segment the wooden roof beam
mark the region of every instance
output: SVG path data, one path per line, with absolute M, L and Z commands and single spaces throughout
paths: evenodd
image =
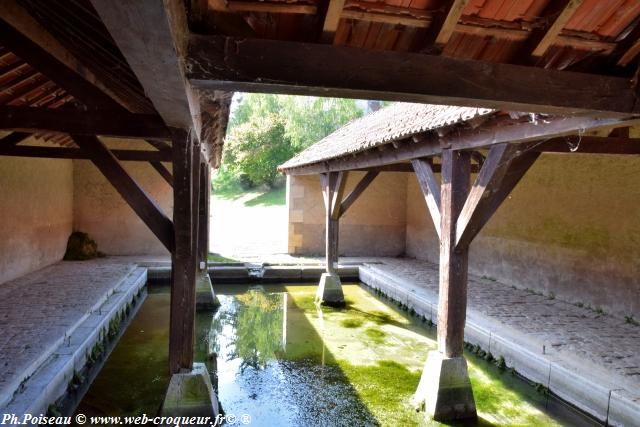
M 114 2 L 110 0 L 90 0 L 94 7 L 140 82 L 143 88 L 167 126 L 188 130 L 194 128 L 199 139 L 201 128 L 199 122 L 199 101 L 184 76 L 183 57 L 186 50 L 188 32 L 187 19 L 182 0 L 147 0 L 120 2 Z
M 443 12 L 435 15 L 431 24 L 424 43 L 426 50 L 433 53 L 439 53 L 448 42 L 453 34 L 464 9 L 470 0 L 448 0 L 443 7 Z
M 0 140 L 0 156 L 39 158 L 68 159 L 79 159 L 81 160 L 90 159 L 90 155 L 86 151 L 77 148 L 51 147 L 22 145 L 6 146 L 2 146 L 2 140 Z M 110 150 L 113 155 L 119 160 L 124 161 L 159 162 L 167 162 L 171 161 L 171 153 L 162 153 L 157 151 L 139 150 Z
M 169 139 L 170 135 L 162 120 L 156 115 L 111 112 L 107 114 L 103 111 L 82 111 L 70 108 L 51 109 L 47 108 L 13 107 L 0 107 L 0 129 L 25 132 L 47 132 L 70 133 L 84 135 L 99 135 L 120 138 L 163 139 Z
M 633 84 L 625 78 L 586 74 L 507 64 L 498 64 L 406 52 L 378 51 L 339 46 L 257 39 L 238 39 L 219 36 L 205 36 L 191 35 L 187 60 L 187 76 L 194 87 L 217 90 L 229 90 L 385 100 L 495 108 L 510 111 L 528 111 L 569 115 L 584 112 L 628 118 L 640 114 L 640 107 Z
M 345 0 L 328 0 L 328 4 L 325 16 L 323 21 L 323 25 L 320 40 L 323 43 L 333 43 L 336 31 L 344 9 Z

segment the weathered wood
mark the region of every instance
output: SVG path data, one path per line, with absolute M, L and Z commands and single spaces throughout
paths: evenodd
M 31 135 L 30 133 L 20 132 L 12 132 L 12 133 L 0 139 L 0 151 L 5 147 L 12 147 L 16 145 L 30 137 Z
M 469 0 L 454 0 L 449 2 L 449 4 L 445 18 L 440 26 L 435 39 L 435 44 L 441 46 L 445 45 L 449 40 L 453 34 L 453 33 L 465 7 L 468 4 Z
M 32 146 L 27 145 L 3 146 L 0 143 L 0 156 L 64 159 L 79 159 L 91 160 L 91 155 L 85 150 L 76 148 Z M 111 152 L 118 160 L 125 161 L 136 161 L 153 162 L 170 161 L 171 157 L 170 153 L 161 153 L 156 151 L 134 150 L 111 150 Z
M 424 157 L 431 157 L 441 154 L 443 146 L 448 146 L 456 150 L 470 150 L 487 147 L 504 142 L 516 143 L 551 138 L 565 134 L 575 133 L 576 129 L 589 130 L 609 127 L 624 124 L 625 120 L 610 118 L 600 119 L 589 117 L 563 117 L 530 123 L 521 123 L 505 126 L 498 124 L 471 130 L 461 130 L 454 135 L 445 137 L 427 136 L 417 143 L 412 140 L 402 140 L 396 141 L 396 147 L 382 151 L 372 150 L 298 167 L 282 170 L 289 175 L 306 175 L 345 170 L 354 170 L 368 168 L 374 168 Z
M 0 39 L 1 43 L 40 72 L 90 108 L 98 108 L 122 112 L 128 111 L 107 94 L 81 76 L 12 26 L 4 18 L 0 18 Z
M 339 217 L 342 217 L 355 202 L 360 196 L 369 186 L 378 175 L 380 173 L 377 171 L 368 171 L 361 179 L 352 190 L 341 203 L 339 211 Z
M 438 326 L 437 331 L 439 351 L 447 357 L 458 357 L 463 355 L 464 329 L 466 317 L 467 293 L 468 247 L 460 248 L 455 248 L 456 230 L 456 223 L 469 189 L 470 167 L 470 156 L 468 152 L 459 152 L 448 149 L 442 152 L 441 216 L 438 315 Z
M 480 62 L 447 57 L 404 52 L 378 51 L 339 46 L 259 39 L 237 39 L 218 36 L 191 35 L 187 60 L 187 76 L 195 87 L 212 89 L 297 94 L 431 103 L 452 105 L 481 106 L 514 111 L 529 111 L 565 114 L 574 114 L 580 111 L 628 117 L 640 113 L 640 103 L 636 103 L 636 93 L 628 79 L 506 64 Z
M 168 139 L 170 135 L 161 118 L 156 115 L 125 113 L 106 113 L 102 111 L 81 111 L 70 108 L 59 108 L 55 109 L 2 106 L 0 110 L 0 129 L 30 132 L 57 132 L 91 136 L 96 135 L 126 138 L 145 138 Z
M 182 59 L 186 46 L 186 38 L 189 32 L 183 0 L 114 2 L 110 0 L 90 0 L 96 10 L 156 109 L 168 126 L 183 129 L 195 128 L 196 134 L 200 135 L 200 125 L 193 120 L 199 118 L 199 107 L 197 98 L 184 78 Z
M 532 52 L 532 56 L 537 57 L 542 57 L 554 42 L 573 14 L 580 6 L 584 0 L 570 0 L 563 9 Z
M 432 166 L 431 161 L 427 159 L 413 159 L 412 164 L 419 184 L 425 199 L 429 211 L 439 237 L 441 237 L 441 214 L 441 203 L 440 186 L 436 180 Z
M 153 161 L 149 163 L 151 164 L 151 165 L 172 188 L 173 186 L 173 176 L 172 174 L 161 162 L 157 161 Z
M 94 136 L 72 135 L 74 142 L 89 154 L 91 160 L 139 217 L 170 252 L 174 249 L 173 227 L 172 222 L 155 202 L 136 182 L 119 163 L 117 159 L 109 150 L 104 143 Z
M 197 141 L 193 148 L 192 153 L 192 163 L 191 168 L 193 188 L 193 192 L 191 212 L 193 217 L 192 220 L 192 265 L 195 272 L 199 270 L 200 253 L 199 246 L 201 240 L 200 237 L 200 221 L 201 217 L 200 212 L 200 207 L 202 194 L 201 181 L 201 161 L 202 161 L 200 144 Z
M 164 151 L 171 152 L 171 147 L 170 145 L 163 141 L 155 140 L 146 140 L 147 143 L 153 147 L 160 151 Z
M 193 142 L 187 132 L 180 130 L 174 130 L 174 137 L 172 141 L 174 186 L 174 207 L 173 216 L 175 235 L 175 249 L 172 253 L 172 269 L 169 350 L 169 366 L 171 375 L 182 370 L 191 370 L 193 366 L 193 355 L 195 315 L 195 284 L 196 273 L 193 262 L 193 246 L 192 239 L 196 237 L 192 235 L 194 216 L 192 211 L 193 205 L 192 159 Z
M 340 18 L 345 19 L 349 19 L 394 25 L 400 25 L 408 27 L 421 28 L 428 28 L 431 24 L 430 20 L 423 18 L 418 18 L 405 15 L 400 15 L 376 12 L 368 12 L 350 9 L 344 9 L 341 14 Z
M 337 173 L 333 191 L 331 202 L 331 215 L 332 219 L 336 220 L 340 218 L 341 210 L 341 205 L 348 176 L 349 171 L 342 171 Z
M 218 1 L 212 2 L 213 10 L 220 12 L 231 12 L 235 13 L 242 12 L 275 13 L 297 14 L 310 15 L 315 15 L 317 12 L 317 6 L 313 5 L 278 2 L 250 1 L 237 1 L 232 0 L 228 1 Z
M 325 16 L 324 18 L 322 31 L 320 41 L 323 43 L 332 43 L 343 11 L 345 0 L 328 0 L 328 4 Z
M 340 191 L 339 186 L 344 190 L 343 174 L 338 172 L 332 172 L 332 173 L 321 175 L 321 183 L 323 190 L 323 195 L 325 202 L 325 248 L 326 270 L 329 274 L 335 271 L 334 265 L 338 260 L 338 247 L 339 219 L 334 218 L 333 213 L 334 208 L 339 211 L 339 204 L 336 193 Z
M 204 262 L 205 266 L 204 271 L 207 271 L 208 263 L 209 236 L 210 230 L 209 222 L 210 202 L 211 184 L 210 175 L 210 168 L 207 163 L 204 161 L 200 163 L 201 170 L 200 173 L 200 188 L 199 211 L 199 232 L 198 236 L 199 240 L 198 249 L 199 262 Z
M 511 192 L 540 155 L 540 152 L 527 151 L 511 160 L 507 169 L 500 181 L 498 185 L 490 185 L 490 191 L 485 191 L 470 218 L 465 220 L 466 225 L 463 231 L 458 231 L 456 245 L 462 248 L 467 247 Z

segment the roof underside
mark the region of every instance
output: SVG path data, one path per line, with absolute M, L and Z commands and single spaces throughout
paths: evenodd
M 280 166 L 281 171 L 360 152 L 427 131 L 440 129 L 462 123 L 472 123 L 483 120 L 494 113 L 496 110 L 476 108 L 423 104 L 403 103 L 397 103 L 351 122 L 342 127 Z

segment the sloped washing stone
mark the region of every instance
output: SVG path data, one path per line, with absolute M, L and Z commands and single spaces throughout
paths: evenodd
M 211 310 L 221 305 L 213 289 L 210 277 L 205 271 L 198 274 L 196 285 L 196 310 Z

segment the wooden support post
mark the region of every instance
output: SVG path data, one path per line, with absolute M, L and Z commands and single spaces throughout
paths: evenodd
M 172 253 L 172 271 L 169 352 L 169 365 L 171 374 L 178 373 L 182 370 L 192 371 L 193 361 L 194 328 L 195 320 L 195 285 L 196 271 L 193 239 L 194 217 L 193 210 L 194 206 L 193 159 L 194 142 L 190 134 L 182 130 L 175 129 L 173 133 L 173 146 L 174 204 L 174 211 L 175 249 Z
M 456 248 L 456 222 L 464 204 L 469 190 L 470 180 L 470 154 L 466 152 L 444 150 L 442 156 L 441 193 L 440 258 L 439 281 L 438 329 L 438 345 L 439 351 L 449 358 L 462 356 L 464 336 L 464 328 L 466 315 L 467 287 L 468 246 Z
M 95 136 L 72 135 L 74 142 L 86 153 L 88 157 L 107 179 L 135 212 L 169 251 L 173 250 L 174 242 L 172 221 L 167 217 L 155 202 L 133 179 L 120 164 L 114 154 Z
M 199 226 L 199 232 L 198 236 L 199 240 L 199 262 L 204 262 L 204 271 L 207 271 L 208 265 L 209 232 L 209 217 L 211 185 L 210 180 L 210 169 L 208 165 L 205 161 L 201 161 L 200 182 Z

